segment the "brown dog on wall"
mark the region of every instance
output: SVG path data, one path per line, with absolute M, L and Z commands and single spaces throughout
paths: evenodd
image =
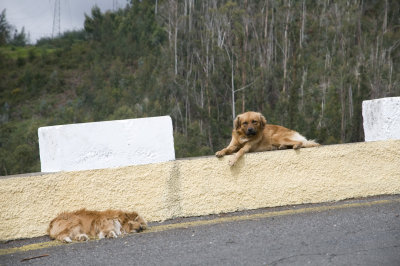
M 234 122 L 234 128 L 232 132 L 232 139 L 229 146 L 215 153 L 217 157 L 220 157 L 237 152 L 229 161 L 230 166 L 233 166 L 244 153 L 251 152 L 267 151 L 279 149 L 284 149 L 291 147 L 294 149 L 298 149 L 302 147 L 315 147 L 321 145 L 312 140 L 308 140 L 303 136 L 297 132 L 281 126 L 268 124 L 265 118 L 261 113 L 255 112 L 247 112 L 237 116 Z
M 48 230 L 50 237 L 68 243 L 73 241 L 71 240 L 86 241 L 91 237 L 98 237 L 101 239 L 105 237 L 111 237 L 115 238 L 119 235 L 134 232 L 139 232 L 147 228 L 147 224 L 145 220 L 135 212 L 125 212 L 118 210 L 95 211 L 91 211 L 84 209 L 72 212 L 65 212 L 61 213 L 51 221 Z

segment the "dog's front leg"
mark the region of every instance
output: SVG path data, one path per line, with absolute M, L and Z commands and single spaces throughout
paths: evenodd
M 229 145 L 225 148 L 217 152 L 216 152 L 215 156 L 219 158 L 225 156 L 223 155 L 228 155 L 234 153 L 232 152 L 236 152 L 239 148 L 237 145 L 237 144 L 233 138 L 232 139 Z
M 247 143 L 229 160 L 229 165 L 231 166 L 235 165 L 235 164 L 240 157 L 241 157 L 251 149 L 251 145 Z
M 224 157 L 222 156 L 231 154 L 237 150 L 239 148 L 236 146 L 229 146 L 225 148 L 217 152 L 216 152 L 215 156 L 219 158 L 220 157 Z

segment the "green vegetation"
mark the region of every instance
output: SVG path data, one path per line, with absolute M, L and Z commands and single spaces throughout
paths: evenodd
M 262 111 L 269 122 L 292 128 L 324 144 L 364 141 L 361 108 L 362 100 L 400 95 L 399 47 L 400 43 L 400 4 L 396 1 L 276 1 L 221 1 L 209 0 L 161 1 L 132 0 L 126 8 L 113 12 L 102 13 L 96 6 L 87 17 L 82 31 L 67 32 L 58 38 L 39 40 L 35 46 L 27 46 L 23 32 L 12 35 L 3 11 L 0 17 L 0 175 L 40 171 L 37 131 L 38 127 L 61 124 L 167 115 L 173 118 L 176 155 L 182 157 L 209 155 L 229 143 L 233 115 L 248 110 Z

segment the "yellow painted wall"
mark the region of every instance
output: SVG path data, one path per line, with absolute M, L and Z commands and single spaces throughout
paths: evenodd
M 228 165 L 228 157 L 222 158 L 208 157 L 178 160 L 164 163 L 109 169 L 57 173 L 34 176 L 16 176 L 0 179 L 0 239 L 4 240 L 45 235 L 48 223 L 61 211 L 74 210 L 85 207 L 89 209 L 103 210 L 108 208 L 139 211 L 148 221 L 159 221 L 177 217 L 204 215 L 208 214 L 295 204 L 334 201 L 350 198 L 387 194 L 400 194 L 400 140 L 385 141 L 324 146 L 306 149 L 264 152 L 247 154 L 231 169 Z

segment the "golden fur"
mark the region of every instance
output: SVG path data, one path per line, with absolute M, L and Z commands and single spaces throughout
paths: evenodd
M 51 221 L 48 230 L 50 237 L 64 242 L 71 242 L 72 240 L 83 241 L 87 241 L 90 237 L 94 238 L 97 237 L 102 238 L 107 237 L 111 237 L 115 238 L 119 235 L 132 232 L 139 232 L 147 228 L 147 225 L 145 220 L 135 212 L 124 212 L 120 210 L 92 211 L 84 209 L 72 212 L 65 212 L 61 213 Z
M 234 128 L 232 132 L 232 138 L 230 144 L 225 148 L 215 153 L 217 157 L 220 157 L 237 152 L 234 157 L 230 159 L 229 163 L 232 167 L 244 153 L 249 152 L 267 151 L 279 149 L 284 149 L 291 147 L 294 149 L 298 149 L 302 147 L 313 147 L 321 145 L 314 141 L 308 140 L 297 132 L 281 126 L 268 124 L 265 118 L 261 113 L 255 112 L 247 112 L 237 116 L 234 122 Z

